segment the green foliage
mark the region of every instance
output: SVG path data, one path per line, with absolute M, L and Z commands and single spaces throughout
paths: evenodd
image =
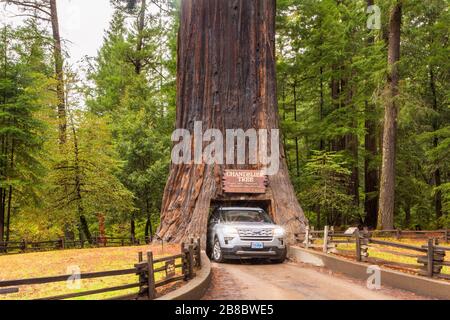
M 343 213 L 346 217 L 351 216 L 356 211 L 352 203 L 352 196 L 348 194 L 348 189 L 351 172 L 348 168 L 348 164 L 343 155 L 332 152 L 313 151 L 311 156 L 306 163 L 304 167 L 302 180 L 305 187 L 299 195 L 300 202 L 309 207 L 318 207 L 327 219 L 326 223 L 333 224 L 338 217 L 337 213 Z
M 171 133 L 174 127 L 175 111 L 175 56 L 176 23 L 173 15 L 161 11 L 158 15 L 147 16 L 144 30 L 139 29 L 139 8 L 131 10 L 120 5 L 124 1 L 116 1 L 117 8 L 101 49 L 89 74 L 95 85 L 88 92 L 88 105 L 91 111 L 101 116 L 108 115 L 112 121 L 113 139 L 118 153 L 124 164 L 118 175 L 120 179 L 134 195 L 134 204 L 137 209 L 132 216 L 132 224 L 137 223 L 137 234 L 141 233 L 141 218 L 145 221 L 145 235 L 155 231 L 158 224 L 162 198 L 170 163 Z M 168 10 L 172 10 L 171 4 L 160 0 L 159 4 L 165 6 Z M 127 19 L 133 21 L 128 28 Z M 143 45 L 137 46 L 141 40 Z
M 314 221 L 325 210 L 329 222 L 333 219 L 330 215 L 331 204 L 315 201 L 313 196 L 308 196 L 308 190 L 314 190 L 314 196 L 319 197 L 316 179 L 310 179 L 311 161 L 316 162 L 317 150 L 323 154 L 337 152 L 345 157 L 346 166 L 350 173 L 346 180 L 339 183 L 339 202 L 335 210 L 341 214 L 338 224 L 347 221 L 356 225 L 364 221 L 364 200 L 378 197 L 378 192 L 365 193 L 365 171 L 380 168 L 382 122 L 382 112 L 387 71 L 387 43 L 389 14 L 393 1 L 374 1 L 381 9 L 381 30 L 368 30 L 366 24 L 368 16 L 365 12 L 368 1 L 302 0 L 284 0 L 278 2 L 277 32 L 278 74 L 278 92 L 285 151 L 294 184 L 299 193 L 301 202 Z M 449 69 L 449 11 L 447 1 L 412 1 L 404 1 L 400 68 L 402 77 L 399 100 L 400 112 L 399 119 L 396 194 L 396 225 L 400 227 L 439 227 L 448 214 L 448 190 L 445 186 L 449 180 Z M 371 121 L 376 129 L 371 132 L 376 138 L 376 154 L 370 154 L 366 148 L 367 126 Z M 442 201 L 441 219 L 438 215 L 437 198 Z

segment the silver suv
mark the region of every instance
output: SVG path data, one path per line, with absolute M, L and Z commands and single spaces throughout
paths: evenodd
M 287 247 L 285 241 L 285 230 L 281 227 L 276 225 L 267 213 L 262 208 L 232 207 L 221 207 L 214 210 L 209 222 L 208 231 L 208 252 L 213 260 L 220 263 L 227 259 L 241 259 L 260 258 L 269 259 L 275 262 L 282 263 L 286 258 Z

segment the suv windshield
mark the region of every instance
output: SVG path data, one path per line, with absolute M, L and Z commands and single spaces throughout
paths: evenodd
M 263 211 L 240 210 L 230 210 L 228 211 L 222 211 L 220 215 L 220 220 L 229 223 L 243 222 L 256 223 L 273 223 L 273 222 L 267 213 Z

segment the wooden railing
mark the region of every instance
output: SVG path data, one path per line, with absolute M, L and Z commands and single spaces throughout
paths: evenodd
M 434 238 L 448 243 L 450 240 L 450 229 L 434 230 L 406 230 L 396 229 L 394 230 L 377 230 L 367 231 L 371 237 L 383 237 L 401 239 L 423 239 Z M 312 235 L 323 235 L 325 230 L 314 230 L 314 227 L 310 227 L 309 232 Z M 304 235 L 304 232 L 297 235 Z M 332 230 L 332 227 L 329 228 Z
M 30 252 L 59 250 L 70 249 L 80 249 L 88 247 L 109 247 L 132 246 L 136 246 L 149 243 L 150 239 L 137 239 L 113 237 L 94 237 L 91 242 L 84 240 L 68 240 L 64 238 L 61 238 L 57 240 L 41 241 L 29 241 L 25 240 L 17 241 L 0 242 L 0 254 L 9 254 Z
M 94 295 L 103 293 L 120 291 L 135 288 L 139 288 L 138 292 L 134 298 L 156 299 L 157 295 L 157 288 L 179 281 L 188 281 L 194 278 L 196 269 L 201 269 L 201 248 L 199 239 L 193 239 L 187 244 L 182 244 L 180 253 L 175 255 L 159 258 L 155 258 L 152 252 L 147 252 L 145 262 L 142 251 L 138 255 L 138 262 L 132 268 L 119 270 L 96 272 L 48 277 L 0 281 L 0 294 L 9 294 L 20 293 L 20 286 L 35 285 L 42 285 L 46 284 L 70 281 L 75 278 L 80 280 L 113 277 L 133 274 L 137 276 L 136 282 L 122 285 L 80 292 L 57 295 L 40 299 L 38 300 L 62 300 Z
M 351 234 L 334 232 L 333 228 L 325 227 L 325 230 L 315 230 L 307 228 L 305 232 L 297 235 L 297 240 L 300 245 L 306 248 L 319 249 L 325 253 L 338 254 L 353 258 L 359 262 L 368 262 L 411 271 L 423 276 L 439 278 L 450 280 L 450 275 L 442 273 L 442 268 L 450 266 L 450 262 L 445 260 L 446 253 L 450 251 L 450 247 L 446 246 L 440 245 L 440 239 L 436 238 L 429 238 L 426 244 L 419 246 L 390 241 L 383 240 L 375 238 L 376 233 L 372 232 L 356 230 Z M 368 256 L 370 247 L 380 252 L 403 257 L 413 258 L 417 259 L 417 264 L 398 262 Z M 338 244 L 355 244 L 355 250 L 348 250 L 338 249 Z M 402 249 L 407 252 L 388 249 L 390 248 Z

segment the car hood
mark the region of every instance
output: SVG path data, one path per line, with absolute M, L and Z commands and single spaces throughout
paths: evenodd
M 222 223 L 219 225 L 226 226 L 230 226 L 234 227 L 238 229 L 273 229 L 277 227 L 277 225 L 270 223 Z

